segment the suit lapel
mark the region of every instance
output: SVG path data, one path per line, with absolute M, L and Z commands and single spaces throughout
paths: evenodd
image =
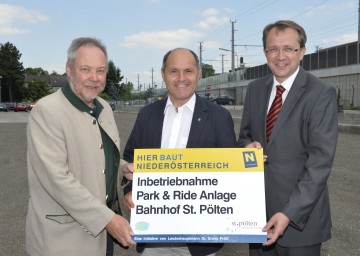
M 306 73 L 301 66 L 298 74 L 299 75 L 297 75 L 291 88 L 282 107 L 278 117 L 273 128 L 271 136 L 268 144 L 270 145 L 273 140 L 275 139 L 281 128 L 283 124 L 286 120 L 301 97 L 305 91 L 306 89 Z
M 151 136 L 153 139 L 154 147 L 157 148 L 161 148 L 162 131 L 163 127 L 164 117 L 164 113 L 167 100 L 167 97 L 166 97 L 162 100 L 161 104 L 158 104 L 156 109 L 154 109 L 152 121 L 153 127 Z
M 262 136 L 262 141 L 265 142 L 266 140 L 266 123 L 267 113 L 270 96 L 272 90 L 273 82 L 273 76 L 269 76 L 269 78 L 265 83 L 265 90 L 259 90 L 258 89 L 259 93 L 264 93 L 258 98 L 260 99 L 259 106 L 260 110 L 259 121 L 260 127 L 259 127 L 263 132 L 261 136 Z
M 201 133 L 206 123 L 206 119 L 207 119 L 209 114 L 208 109 L 203 99 L 201 99 L 197 94 L 196 96 L 196 101 L 193 116 L 190 130 L 187 144 L 186 148 L 192 148 L 199 144 L 197 143 Z

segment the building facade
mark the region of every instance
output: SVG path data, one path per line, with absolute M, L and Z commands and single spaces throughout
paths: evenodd
M 305 55 L 301 64 L 303 68 L 321 79 L 326 81 L 336 87 L 338 92 L 339 104 L 344 106 L 345 109 L 351 106 L 360 106 L 360 87 L 359 83 L 360 75 L 360 51 L 358 41 L 320 50 L 314 53 Z M 255 67 L 246 67 L 236 70 L 232 76 L 231 72 L 205 78 L 200 80 L 197 92 L 201 95 L 213 96 L 226 95 L 233 97 L 237 104 L 243 105 L 246 92 L 247 85 L 255 79 L 272 74 L 266 63 Z

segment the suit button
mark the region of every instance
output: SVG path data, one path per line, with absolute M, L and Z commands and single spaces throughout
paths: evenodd
M 107 194 L 105 199 L 107 200 L 108 196 Z
M 105 174 L 105 169 L 103 169 L 103 174 Z
M 96 125 L 96 119 L 93 119 L 92 121 L 93 125 Z
M 100 149 L 103 149 L 103 144 L 100 144 Z

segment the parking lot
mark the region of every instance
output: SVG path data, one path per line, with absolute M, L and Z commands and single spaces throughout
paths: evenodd
M 24 244 L 24 229 L 28 198 L 28 191 L 26 165 L 26 124 L 29 113 L 23 112 L 0 112 L 0 229 L 0 256 L 21 256 L 26 255 Z M 360 231 L 360 188 L 359 184 L 360 178 L 360 159 L 359 154 L 360 134 L 347 133 L 355 129 L 345 121 L 358 125 L 360 114 L 356 114 L 350 117 L 345 114 L 340 114 L 339 119 L 351 128 L 340 133 L 333 171 L 329 180 L 329 185 L 333 224 L 333 238 L 324 244 L 322 250 L 322 256 L 353 256 L 360 255 L 360 247 L 359 243 Z M 132 128 L 137 112 L 137 108 L 129 108 L 124 111 L 117 110 L 114 112 L 122 142 L 121 146 L 123 148 Z M 247 244 L 227 244 L 216 256 L 247 255 Z M 115 252 L 115 256 L 136 255 L 133 247 L 128 250 L 117 248 Z M 235 130 L 238 135 L 239 129 L 239 110 L 232 106 L 231 112 L 235 118 Z

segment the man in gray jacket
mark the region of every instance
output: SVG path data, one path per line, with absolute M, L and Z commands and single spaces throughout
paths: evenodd
M 30 195 L 26 223 L 26 249 L 29 254 L 35 256 L 91 255 L 95 256 L 112 255 L 113 251 L 112 237 L 125 246 L 135 243 L 130 239 L 133 234 L 128 222 L 120 215 L 117 190 L 118 182 L 123 176 L 123 172 L 118 172 L 120 155 L 120 140 L 112 109 L 106 101 L 98 97 L 105 87 L 108 58 L 105 47 L 98 40 L 91 38 L 78 38 L 73 41 L 68 51 L 68 57 L 66 68 L 68 82 L 58 91 L 39 100 L 32 110 L 29 119 L 27 133 L 28 146 L 27 155 L 28 174 Z
M 273 74 L 251 82 L 248 87 L 242 119 L 238 144 L 242 147 L 263 147 L 266 156 L 265 169 L 265 183 L 266 203 L 268 222 L 263 230 L 268 234 L 268 241 L 263 244 L 250 244 L 250 256 L 259 255 L 320 256 L 321 244 L 331 238 L 331 220 L 327 180 L 330 174 L 337 144 L 338 120 L 335 88 L 305 71 L 300 65 L 302 59 L 305 53 L 306 34 L 302 27 L 291 21 L 279 21 L 265 27 L 263 34 L 264 51 L 269 67 Z

